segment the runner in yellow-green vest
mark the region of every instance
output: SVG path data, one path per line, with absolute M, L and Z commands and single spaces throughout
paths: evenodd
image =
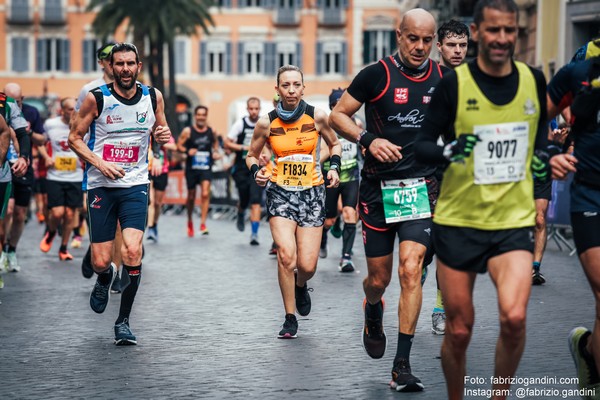
M 533 227 L 535 223 L 535 208 L 533 194 L 533 176 L 543 181 L 550 178 L 548 160 L 545 92 L 546 86 L 543 73 L 524 64 L 512 60 L 517 37 L 518 8 L 512 0 L 480 0 L 475 7 L 474 22 L 471 26 L 473 38 L 478 44 L 478 58 L 445 74 L 437 87 L 416 145 L 417 159 L 432 164 L 449 164 L 444 173 L 434 217 L 432 236 L 440 283 L 446 311 L 446 331 L 441 352 L 449 399 L 462 399 L 464 395 L 464 380 L 466 368 L 466 352 L 474 327 L 473 288 L 477 274 L 488 272 L 497 289 L 500 326 L 500 335 L 497 343 L 494 377 L 507 378 L 515 374 L 525 345 L 526 313 L 531 287 L 531 267 L 533 260 Z M 493 383 L 494 398 L 505 398 L 509 388 L 508 380 L 498 380 Z M 443 134 L 447 145 L 439 147 L 435 140 Z

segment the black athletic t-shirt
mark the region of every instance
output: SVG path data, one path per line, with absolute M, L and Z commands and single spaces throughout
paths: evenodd
M 402 147 L 401 153 L 403 158 L 396 163 L 382 163 L 367 151 L 362 172 L 363 178 L 374 180 L 425 177 L 432 175 L 436 169 L 432 165 L 417 164 L 414 155 L 414 143 L 428 109 L 431 98 L 437 84 L 440 80 L 442 72 L 438 64 L 434 60 L 429 60 L 429 64 L 425 69 L 425 74 L 419 78 L 412 78 L 400 70 L 397 55 L 382 59 L 376 64 L 367 67 L 360 72 L 349 86 L 348 93 L 357 100 L 365 104 L 366 127 L 368 131 L 397 145 Z
M 456 72 L 452 70 L 445 74 L 437 87 L 417 141 L 417 156 L 419 160 L 443 164 L 449 163 L 443 156 L 443 148 L 437 145 L 437 140 L 440 135 L 445 143 L 453 141 L 456 137 L 454 129 L 458 99 L 458 82 Z M 483 94 L 493 103 L 497 105 L 506 105 L 516 96 L 519 84 L 519 76 L 515 63 L 512 64 L 512 71 L 509 75 L 502 77 L 495 77 L 485 74 L 478 66 L 475 59 L 467 64 L 470 72 Z M 548 143 L 547 138 L 548 134 L 546 100 L 546 82 L 542 71 L 529 67 L 533 74 L 536 83 L 538 100 L 540 105 L 540 115 L 535 145 L 536 149 L 547 149 Z
M 212 152 L 215 140 L 212 128 L 208 127 L 206 131 L 200 133 L 194 126 L 190 126 L 190 136 L 186 141 L 184 145 L 187 152 L 191 149 L 197 149 L 197 153 L 196 158 L 188 156 L 186 160 L 186 168 L 190 170 L 193 169 L 207 169 L 205 168 L 200 168 L 195 166 L 195 164 L 200 157 L 200 153 L 206 154 L 205 161 L 201 161 L 204 163 L 208 163 L 209 167 L 213 165 Z

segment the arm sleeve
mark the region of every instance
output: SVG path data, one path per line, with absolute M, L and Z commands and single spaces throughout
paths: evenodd
M 452 71 L 444 75 L 444 76 L 437 86 L 424 119 L 422 128 L 417 136 L 415 150 L 417 159 L 421 162 L 435 164 L 445 165 L 449 162 L 443 155 L 443 148 L 437 144 L 438 138 L 442 135 L 444 143 L 448 143 L 455 139 L 456 135 L 454 131 L 453 122 L 456 117 L 456 110 L 458 86 L 456 74 Z

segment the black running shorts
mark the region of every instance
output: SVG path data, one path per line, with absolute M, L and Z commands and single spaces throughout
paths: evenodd
M 433 248 L 437 258 L 450 267 L 461 271 L 483 273 L 487 272 L 487 263 L 490 258 L 515 250 L 525 250 L 533 253 L 534 242 L 533 227 L 490 231 L 468 228 L 445 226 L 433 223 Z
M 578 253 L 580 255 L 590 248 L 600 247 L 600 212 L 575 212 L 571 214 L 571 223 L 573 231 L 574 242 Z

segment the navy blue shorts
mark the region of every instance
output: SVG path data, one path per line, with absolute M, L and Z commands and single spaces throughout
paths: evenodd
M 109 188 L 101 187 L 88 190 L 87 202 L 88 207 L 90 239 L 91 243 L 101 243 L 114 240 L 118 220 L 121 225 L 121 229 L 131 228 L 144 231 L 146 226 L 148 203 L 148 196 L 149 184 L 143 184 L 127 188 Z

